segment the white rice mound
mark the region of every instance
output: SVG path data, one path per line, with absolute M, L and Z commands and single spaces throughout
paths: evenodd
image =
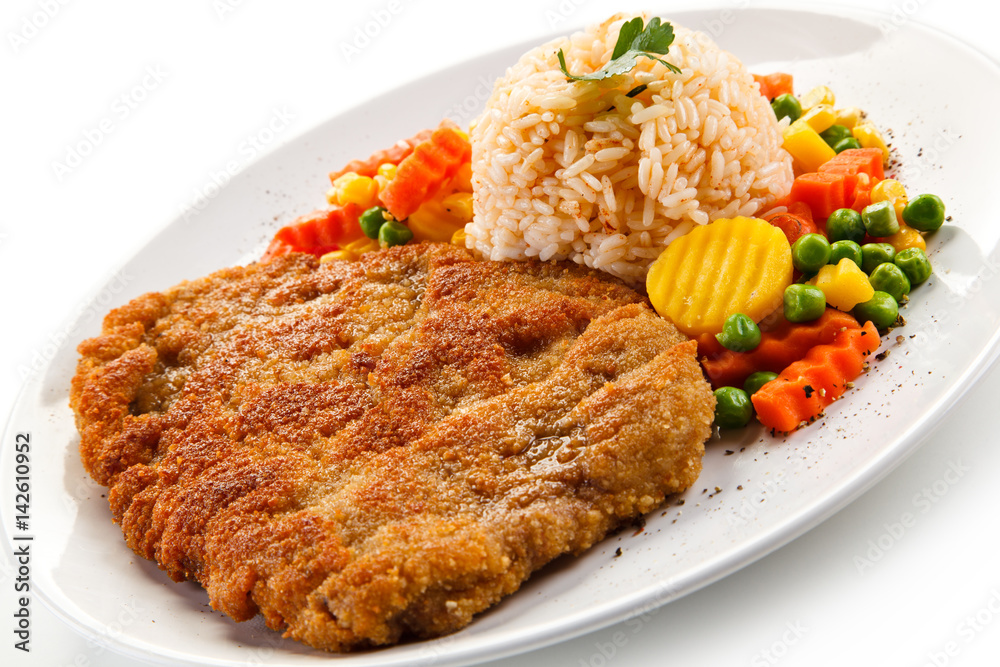
M 530 50 L 497 81 L 484 111 L 471 129 L 474 203 L 474 219 L 466 227 L 466 246 L 491 260 L 569 260 L 606 271 L 636 285 L 644 280 L 647 267 L 672 240 L 715 219 L 761 213 L 789 191 L 793 180 L 792 159 L 781 146 L 781 132 L 787 121 L 779 123 L 751 75 L 737 58 L 719 48 L 707 35 L 673 24 L 675 39 L 664 59 L 682 69 L 679 75 L 652 59 L 640 57 L 631 73 L 599 82 L 570 82 L 560 70 L 556 51 L 563 48 L 570 73 L 580 74 L 599 70 L 610 60 L 622 23 L 632 17 L 618 14 L 602 24 Z M 625 94 L 642 83 L 648 88 L 631 99 Z

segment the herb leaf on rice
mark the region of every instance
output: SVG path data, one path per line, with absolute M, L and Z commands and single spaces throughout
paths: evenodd
M 563 50 L 559 48 L 558 57 L 561 70 L 571 81 L 596 81 L 627 73 L 635 67 L 639 57 L 645 57 L 658 61 L 675 73 L 680 73 L 680 69 L 655 55 L 665 55 L 674 39 L 673 26 L 668 22 L 661 23 L 660 17 L 652 17 L 644 28 L 642 17 L 636 17 L 622 25 L 610 62 L 599 70 L 585 75 L 573 75 L 568 71 Z

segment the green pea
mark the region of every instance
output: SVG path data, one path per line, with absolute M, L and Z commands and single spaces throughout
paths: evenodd
M 896 254 L 894 260 L 894 264 L 900 268 L 909 280 L 911 286 L 919 284 L 925 281 L 932 274 L 932 266 L 924 251 L 919 248 L 908 248 Z
M 778 120 L 787 117 L 793 122 L 801 117 L 802 111 L 801 105 L 797 99 L 792 94 L 782 94 L 774 99 L 771 103 L 772 108 Z
M 829 146 L 834 147 L 842 140 L 853 137 L 851 129 L 845 126 L 837 124 L 834 124 L 827 129 L 820 133 L 820 135 Z
M 854 311 L 855 318 L 860 322 L 871 321 L 878 329 L 882 330 L 891 326 L 896 322 L 898 315 L 898 303 L 891 295 L 883 291 L 875 291 L 872 298 L 855 306 Z
M 884 200 L 870 205 L 864 208 L 861 214 L 862 220 L 869 235 L 875 237 L 886 237 L 896 233 L 900 229 L 892 202 Z
M 863 258 L 862 265 L 862 269 L 865 273 L 870 275 L 875 268 L 882 263 L 893 262 L 895 254 L 895 250 L 893 246 L 887 243 L 870 243 L 861 246 Z
M 940 197 L 932 194 L 921 194 L 909 201 L 902 211 L 903 221 L 909 226 L 919 231 L 928 232 L 937 230 L 943 223 L 945 216 L 945 206 Z
M 791 246 L 793 264 L 797 270 L 812 275 L 829 262 L 831 249 L 828 240 L 822 234 L 811 233 L 798 238 Z
M 911 287 L 910 282 L 905 273 L 895 263 L 883 263 L 876 267 L 869 276 L 870 285 L 877 291 L 887 292 L 895 299 L 897 303 L 901 301 L 904 296 L 909 293 Z
M 785 318 L 791 322 L 806 322 L 815 320 L 822 316 L 826 308 L 826 301 L 824 293 L 818 287 L 802 284 L 792 284 L 787 287 L 783 294 L 783 306 Z
M 832 147 L 837 154 L 849 149 L 858 149 L 862 147 L 860 143 L 855 137 L 848 137 L 839 141 Z
M 744 391 L 751 397 L 765 384 L 778 377 L 778 374 L 770 371 L 759 371 L 750 375 L 744 382 Z
M 861 246 L 857 243 L 851 240 L 840 240 L 831 244 L 831 254 L 829 263 L 835 265 L 839 263 L 841 259 L 847 258 L 854 262 L 860 268 L 863 263 L 863 254 Z
M 379 206 L 374 206 L 364 211 L 359 218 L 359 224 L 363 232 L 368 238 L 375 239 L 379 239 L 379 230 L 386 221 L 385 215 L 386 209 Z
M 380 246 L 385 247 L 390 247 L 398 245 L 404 245 L 413 238 L 413 233 L 409 228 L 395 220 L 391 220 L 384 223 L 379 231 L 378 238 Z
M 752 404 L 746 392 L 739 388 L 726 386 L 715 390 L 714 394 L 716 399 L 715 424 L 721 428 L 741 428 L 748 424 L 753 414 Z
M 748 316 L 742 313 L 735 313 L 726 319 L 721 333 L 716 335 L 717 340 L 727 349 L 738 352 L 747 352 L 754 349 L 760 343 L 761 333 L 756 323 Z
M 850 208 L 843 208 L 833 211 L 827 219 L 826 232 L 831 243 L 842 240 L 849 240 L 859 244 L 866 236 L 866 229 L 860 213 Z

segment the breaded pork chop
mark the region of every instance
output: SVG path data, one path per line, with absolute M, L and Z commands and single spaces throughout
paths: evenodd
M 85 467 L 98 482 L 110 486 L 110 505 L 131 549 L 156 562 L 175 580 L 196 579 L 207 589 L 212 605 L 240 621 L 261 613 L 269 626 L 318 648 L 339 651 L 452 632 L 519 586 L 535 570 L 561 554 L 582 552 L 624 521 L 655 508 L 667 494 L 682 491 L 697 479 L 715 401 L 695 359 L 695 345 L 649 309 L 641 295 L 606 275 L 565 264 L 483 262 L 450 245 L 410 245 L 364 255 L 361 261 L 320 263 L 305 255 L 287 255 L 265 264 L 230 269 L 137 299 L 107 315 L 102 335 L 84 342 L 72 391 Z

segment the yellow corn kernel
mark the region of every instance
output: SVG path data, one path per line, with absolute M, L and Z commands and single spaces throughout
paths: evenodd
M 395 176 L 397 172 L 397 165 L 390 163 L 382 163 L 377 169 L 377 175 L 384 177 L 387 180 L 392 180 Z
M 889 159 L 889 150 L 881 134 L 876 127 L 871 123 L 866 121 L 858 124 L 852 129 L 852 134 L 858 141 L 863 148 L 878 148 L 882 151 L 883 157 L 883 163 L 888 163 Z
M 890 201 L 894 203 L 901 198 L 905 202 L 908 200 L 905 188 L 901 182 L 895 179 L 883 179 L 871 188 L 871 199 L 872 203 L 876 203 L 880 201 Z
M 360 175 L 354 172 L 349 172 L 335 179 L 332 187 L 336 192 L 336 204 L 345 205 L 352 203 L 361 206 L 364 210 L 377 204 L 378 186 L 372 178 Z
M 835 265 L 830 264 L 821 268 L 817 274 L 807 283 L 817 287 L 823 292 L 829 305 L 843 311 L 848 311 L 854 308 L 857 304 L 870 300 L 873 296 L 875 291 L 872 287 L 867 276 L 853 260 L 845 257 Z
M 332 187 L 326 192 L 326 198 L 329 203 L 333 205 L 339 205 L 338 192 L 336 188 Z
M 817 86 L 801 96 L 799 101 L 804 112 L 818 105 L 823 104 L 833 107 L 835 103 L 835 98 L 834 94 L 830 88 L 826 86 Z
M 859 107 L 845 107 L 834 110 L 835 119 L 835 123 L 843 126 L 852 129 L 860 122 L 863 117 L 864 113 Z
M 456 230 L 464 227 L 465 222 L 457 218 L 447 211 L 441 201 L 435 200 L 427 200 L 419 208 L 407 218 L 407 225 L 413 233 L 415 241 L 449 242 Z
M 368 252 L 379 249 L 379 245 L 377 240 L 366 237 L 362 237 L 344 246 L 342 250 L 349 252 L 356 257 Z
M 473 217 L 473 196 L 471 192 L 457 192 L 447 196 L 442 200 L 442 204 L 446 211 L 454 217 L 464 222 L 471 222 Z
M 464 227 L 463 227 L 456 230 L 453 234 L 451 238 L 451 244 L 461 247 L 466 247 L 466 233 Z
M 825 104 L 820 104 L 813 107 L 802 115 L 801 119 L 811 127 L 818 133 L 820 133 L 830 128 L 834 123 L 836 118 L 832 107 Z
M 325 263 L 340 260 L 354 261 L 357 257 L 351 252 L 344 249 L 340 249 L 338 250 L 332 251 L 325 254 L 320 257 L 320 263 Z
M 918 231 L 906 225 L 901 222 L 899 231 L 888 237 L 881 240 L 893 246 L 897 253 L 909 248 L 918 248 L 921 250 L 926 250 L 926 242 L 922 234 Z
M 891 201 L 898 221 L 902 222 L 902 212 L 908 202 L 908 196 L 902 183 L 894 179 L 885 179 L 874 185 L 871 191 L 871 202 L 874 203 L 881 201 Z
M 455 129 L 455 132 L 463 139 L 468 142 L 470 139 L 468 133 L 461 129 Z
M 791 124 L 783 133 L 783 146 L 806 172 L 814 172 L 823 164 L 834 157 L 836 153 L 811 126 L 800 118 Z
M 652 264 L 647 275 L 646 285 L 650 300 L 658 313 L 669 319 L 683 332 L 690 336 L 720 332 L 727 317 L 736 313 L 743 313 L 758 322 L 781 305 L 784 290 L 792 282 L 792 262 L 790 246 L 784 233 L 765 221 L 755 218 L 737 217 L 730 219 L 720 219 L 704 226 L 699 226 L 673 241 Z

